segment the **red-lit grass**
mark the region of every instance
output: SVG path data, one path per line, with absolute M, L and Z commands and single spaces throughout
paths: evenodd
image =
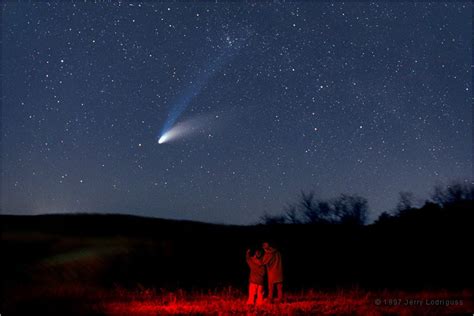
M 473 314 L 473 291 L 462 291 L 434 290 L 414 292 L 384 290 L 386 291 L 368 291 L 360 289 L 341 289 L 337 291 L 309 290 L 287 293 L 284 302 L 259 306 L 246 306 L 246 292 L 231 287 L 213 290 L 176 291 L 139 287 L 133 290 L 117 287 L 113 289 L 105 289 L 78 283 L 57 283 L 52 282 L 11 289 L 8 294 L 7 311 L 20 313 L 19 308 L 24 312 L 46 311 L 51 315 L 89 315 L 93 314 L 117 316 L 122 315 L 275 315 L 338 315 L 342 314 L 363 315 L 432 315 L 455 314 Z M 427 301 L 437 299 L 458 300 L 458 305 L 446 306 L 427 305 Z M 418 300 L 423 303 L 418 306 L 405 306 L 406 299 Z
M 384 291 L 374 292 L 358 290 L 342 290 L 335 292 L 307 291 L 288 294 L 284 302 L 259 306 L 246 306 L 245 301 L 245 293 L 230 288 L 220 291 L 198 292 L 189 292 L 181 291 L 173 292 L 159 291 L 141 288 L 135 291 L 117 289 L 115 298 L 103 302 L 95 307 L 108 315 L 169 315 L 178 314 L 182 315 L 215 314 L 221 315 L 238 314 L 263 315 L 305 315 L 312 314 L 325 315 L 346 314 L 369 315 L 384 315 L 388 314 L 407 315 L 437 315 L 472 312 L 472 293 L 468 292 L 429 291 L 412 293 L 397 291 Z M 440 299 L 447 299 L 454 305 L 454 300 L 458 300 L 457 305 L 445 306 L 427 305 L 432 300 Z M 421 306 L 405 306 L 406 299 L 419 300 Z

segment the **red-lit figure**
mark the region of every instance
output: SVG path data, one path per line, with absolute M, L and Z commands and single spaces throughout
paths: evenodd
M 283 298 L 283 268 L 282 264 L 281 253 L 276 249 L 271 246 L 268 242 L 264 242 L 262 246 L 265 253 L 263 257 L 262 262 L 266 267 L 268 283 L 268 299 L 271 303 L 273 301 L 274 291 L 276 287 L 277 293 L 276 301 L 282 302 Z
M 249 248 L 246 253 L 246 260 L 248 265 L 250 269 L 249 282 L 249 293 L 247 304 L 253 305 L 255 304 L 259 305 L 263 303 L 263 291 L 265 272 L 265 267 L 262 262 L 262 258 L 263 254 L 261 250 L 256 250 L 252 256 Z

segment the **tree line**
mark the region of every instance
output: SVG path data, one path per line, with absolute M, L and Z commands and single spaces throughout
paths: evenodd
M 286 224 L 335 224 L 361 226 L 366 224 L 369 212 L 368 199 L 354 194 L 341 194 L 332 198 L 322 198 L 317 196 L 314 191 L 306 192 L 302 191 L 295 202 L 291 203 L 286 206 L 281 214 L 273 215 L 266 213 L 260 218 L 260 223 L 265 225 Z M 405 191 L 400 192 L 395 209 L 383 212 L 375 222 L 375 224 L 382 223 L 400 218 L 404 218 L 412 214 L 419 213 L 427 209 L 450 209 L 460 204 L 471 203 L 474 199 L 474 183 L 466 181 L 452 181 L 446 185 L 439 184 L 434 186 L 429 198 L 421 203 L 417 203 L 415 195 L 411 192 Z

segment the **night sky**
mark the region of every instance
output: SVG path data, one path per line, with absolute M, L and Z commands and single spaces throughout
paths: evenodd
M 445 3 L 255 3 L 60 3 L 3 3 L 2 8 L 2 130 L 1 213 L 22 214 L 89 212 L 126 213 L 158 217 L 240 224 L 255 223 L 263 213 L 277 214 L 303 190 L 314 190 L 321 197 L 330 198 L 341 193 L 358 194 L 368 199 L 372 218 L 395 207 L 399 191 L 411 191 L 420 199 L 426 199 L 435 184 L 457 179 L 472 181 L 472 3 L 466 1 Z M 159 144 L 160 138 L 170 130 L 178 131 L 174 136 Z

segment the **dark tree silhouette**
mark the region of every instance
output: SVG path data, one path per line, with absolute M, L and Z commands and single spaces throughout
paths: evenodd
M 394 216 L 388 212 L 382 212 L 378 218 L 378 219 L 373 223 L 377 225 L 380 224 L 385 224 L 390 222 Z
M 303 213 L 305 217 L 307 222 L 311 222 L 312 223 L 317 222 L 320 214 L 315 210 L 317 210 L 315 201 L 314 200 L 314 195 L 315 195 L 313 191 L 306 193 L 302 191 L 300 196 L 300 200 L 295 208 L 297 208 Z
M 303 215 L 305 219 L 304 222 L 311 224 L 320 224 L 331 223 L 336 220 L 335 215 L 331 206 L 329 202 L 321 199 L 316 199 L 313 191 L 306 193 L 302 190 L 300 197 L 300 199 L 296 207 Z
M 282 224 L 286 223 L 295 224 L 333 224 L 362 225 L 365 223 L 368 211 L 368 204 L 365 198 L 355 195 L 342 194 L 336 198 L 328 199 L 316 198 L 313 190 L 307 193 L 302 191 L 297 202 L 290 204 L 286 207 L 283 215 L 270 215 L 266 213 L 261 217 L 261 223 L 266 224 Z
M 288 205 L 285 210 L 286 222 L 290 224 L 298 224 L 302 223 L 302 220 L 300 218 L 299 213 L 296 206 L 292 205 Z
M 343 194 L 333 201 L 333 206 L 341 224 L 359 225 L 363 225 L 366 221 L 368 209 L 368 203 L 366 199 L 362 197 L 355 195 L 349 195 Z
M 414 194 L 411 192 L 403 191 L 399 193 L 399 199 L 396 208 L 396 212 L 399 213 L 410 210 L 414 207 Z
M 367 199 L 357 195 L 342 194 L 332 199 L 317 198 L 313 191 L 306 192 L 302 191 L 297 201 L 286 206 L 283 213 L 278 215 L 270 215 L 266 213 L 260 218 L 260 223 L 273 225 L 278 224 L 333 224 L 356 225 L 365 225 L 369 209 Z M 425 221 L 431 220 L 427 217 L 437 217 L 439 212 L 444 209 L 448 210 L 459 206 L 464 207 L 473 201 L 474 197 L 474 183 L 463 181 L 453 181 L 446 186 L 438 185 L 435 186 L 430 200 L 425 201 L 424 205 L 419 208 L 415 206 L 415 197 L 413 193 L 405 191 L 399 192 L 399 199 L 395 209 L 390 212 L 383 212 L 375 222 L 375 224 L 386 223 L 408 218 L 411 222 L 420 221 L 423 217 Z
M 284 224 L 287 222 L 286 217 L 283 215 L 271 215 L 267 213 L 264 213 L 260 218 L 260 223 L 267 225 L 271 225 Z
M 453 181 L 444 186 L 440 184 L 434 186 L 430 199 L 426 200 L 422 207 L 415 207 L 413 204 L 413 194 L 409 192 L 400 192 L 399 200 L 395 212 L 391 213 L 385 212 L 381 214 L 375 224 L 394 223 L 394 222 L 403 223 L 408 223 L 412 225 L 463 225 L 465 220 L 472 217 L 472 205 L 474 198 L 474 184 L 466 181 Z
M 445 187 L 438 184 L 434 188 L 431 198 L 433 202 L 441 206 L 447 206 L 456 203 L 464 201 L 472 201 L 474 198 L 474 183 L 469 183 L 465 181 L 453 181 Z

